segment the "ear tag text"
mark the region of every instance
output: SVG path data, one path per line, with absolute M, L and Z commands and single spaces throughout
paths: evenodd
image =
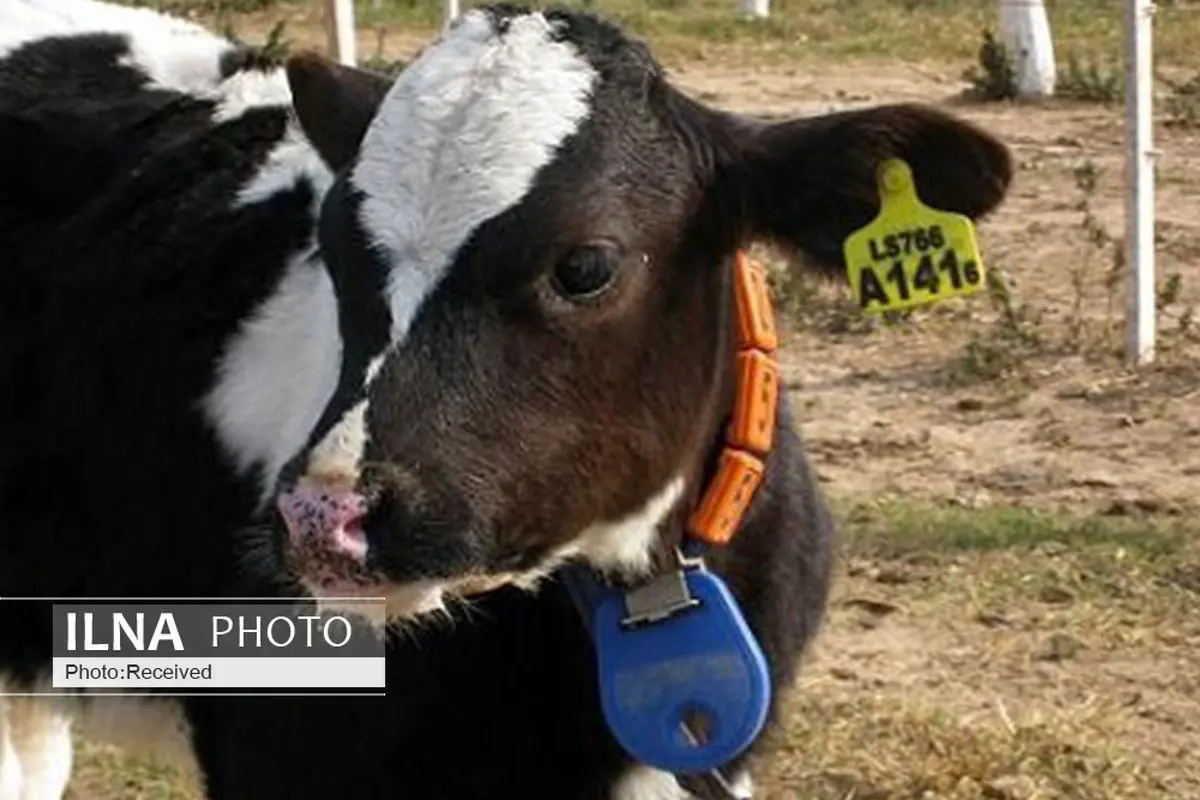
M 748 748 L 763 728 L 772 696 L 767 661 L 729 589 L 717 575 L 702 568 L 677 570 L 661 576 L 645 588 L 654 595 L 649 604 L 671 612 L 646 618 L 643 624 L 630 624 L 631 617 L 638 617 L 631 594 L 603 585 L 592 609 L 591 627 L 597 655 L 602 711 L 612 734 L 628 753 L 645 764 L 676 774 L 700 773 L 718 768 Z
M 856 301 L 865 313 L 877 313 L 914 307 L 974 293 L 984 285 L 984 268 L 972 221 L 964 215 L 933 209 L 923 204 L 917 195 L 911 169 L 904 161 L 893 159 L 881 164 L 878 181 L 881 209 L 875 219 L 849 236 L 843 244 L 849 282 Z

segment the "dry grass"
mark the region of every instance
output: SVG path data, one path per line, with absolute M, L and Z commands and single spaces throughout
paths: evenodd
M 921 798 L 1098 798 L 1200 797 L 1200 770 L 1187 756 L 1200 741 L 1193 649 L 1200 641 L 1196 587 L 1183 579 L 1200 556 L 1196 526 L 1109 518 L 1069 518 L 1005 509 L 978 511 L 890 504 L 849 514 L 848 561 L 823 643 L 791 702 L 786 729 L 774 739 L 772 759 L 763 766 L 770 797 L 842 800 Z
M 1200 769 L 1190 755 L 1200 740 L 1200 706 L 1193 652 L 1200 643 L 1200 598 L 1194 576 L 1200 561 L 1200 529 L 1192 522 L 1112 517 L 1069 517 L 1010 509 L 978 510 L 887 502 L 841 505 L 844 549 L 841 574 L 828 626 L 786 709 L 786 724 L 771 740 L 769 755 L 758 768 L 765 797 L 816 800 L 903 800 L 907 798 L 1093 798 L 1100 800 L 1200 797 Z M 92 749 L 80 758 L 73 799 L 192 800 L 186 782 L 172 782 L 170 773 L 117 759 L 110 751 Z
M 177 772 L 140 759 L 127 756 L 115 748 L 98 746 L 85 742 L 79 742 L 72 779 L 64 800 L 201 800 L 202 796 L 193 780 Z

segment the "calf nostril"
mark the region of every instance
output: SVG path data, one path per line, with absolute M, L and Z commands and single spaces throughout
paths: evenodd
M 280 493 L 277 499 L 277 508 L 293 542 L 315 544 L 333 551 L 359 558 L 365 554 L 366 540 L 363 524 L 369 510 L 369 500 L 361 493 L 350 488 L 332 486 L 311 480 L 303 480 Z

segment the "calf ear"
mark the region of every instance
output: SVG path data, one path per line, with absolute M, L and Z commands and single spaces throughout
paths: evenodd
M 356 154 L 368 126 L 391 86 L 391 81 L 382 75 L 333 63 L 315 54 L 307 53 L 290 58 L 285 66 L 295 111 L 303 131 L 328 166 L 335 172 L 343 168 Z
M 997 207 L 1012 181 L 1012 160 L 1005 145 L 983 130 L 929 106 L 907 104 L 884 106 L 770 124 L 740 121 L 742 177 L 753 233 L 797 248 L 823 269 L 832 273 L 845 268 L 842 246 L 847 236 L 872 220 L 879 211 L 877 172 L 883 160 L 900 157 L 911 166 L 919 198 L 928 206 L 978 219 Z

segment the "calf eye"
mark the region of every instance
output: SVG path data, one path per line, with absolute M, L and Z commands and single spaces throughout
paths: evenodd
M 593 299 L 610 287 L 617 275 L 620 265 L 619 253 L 614 246 L 606 244 L 591 244 L 573 250 L 554 266 L 552 280 L 554 290 L 566 299 L 575 302 Z

